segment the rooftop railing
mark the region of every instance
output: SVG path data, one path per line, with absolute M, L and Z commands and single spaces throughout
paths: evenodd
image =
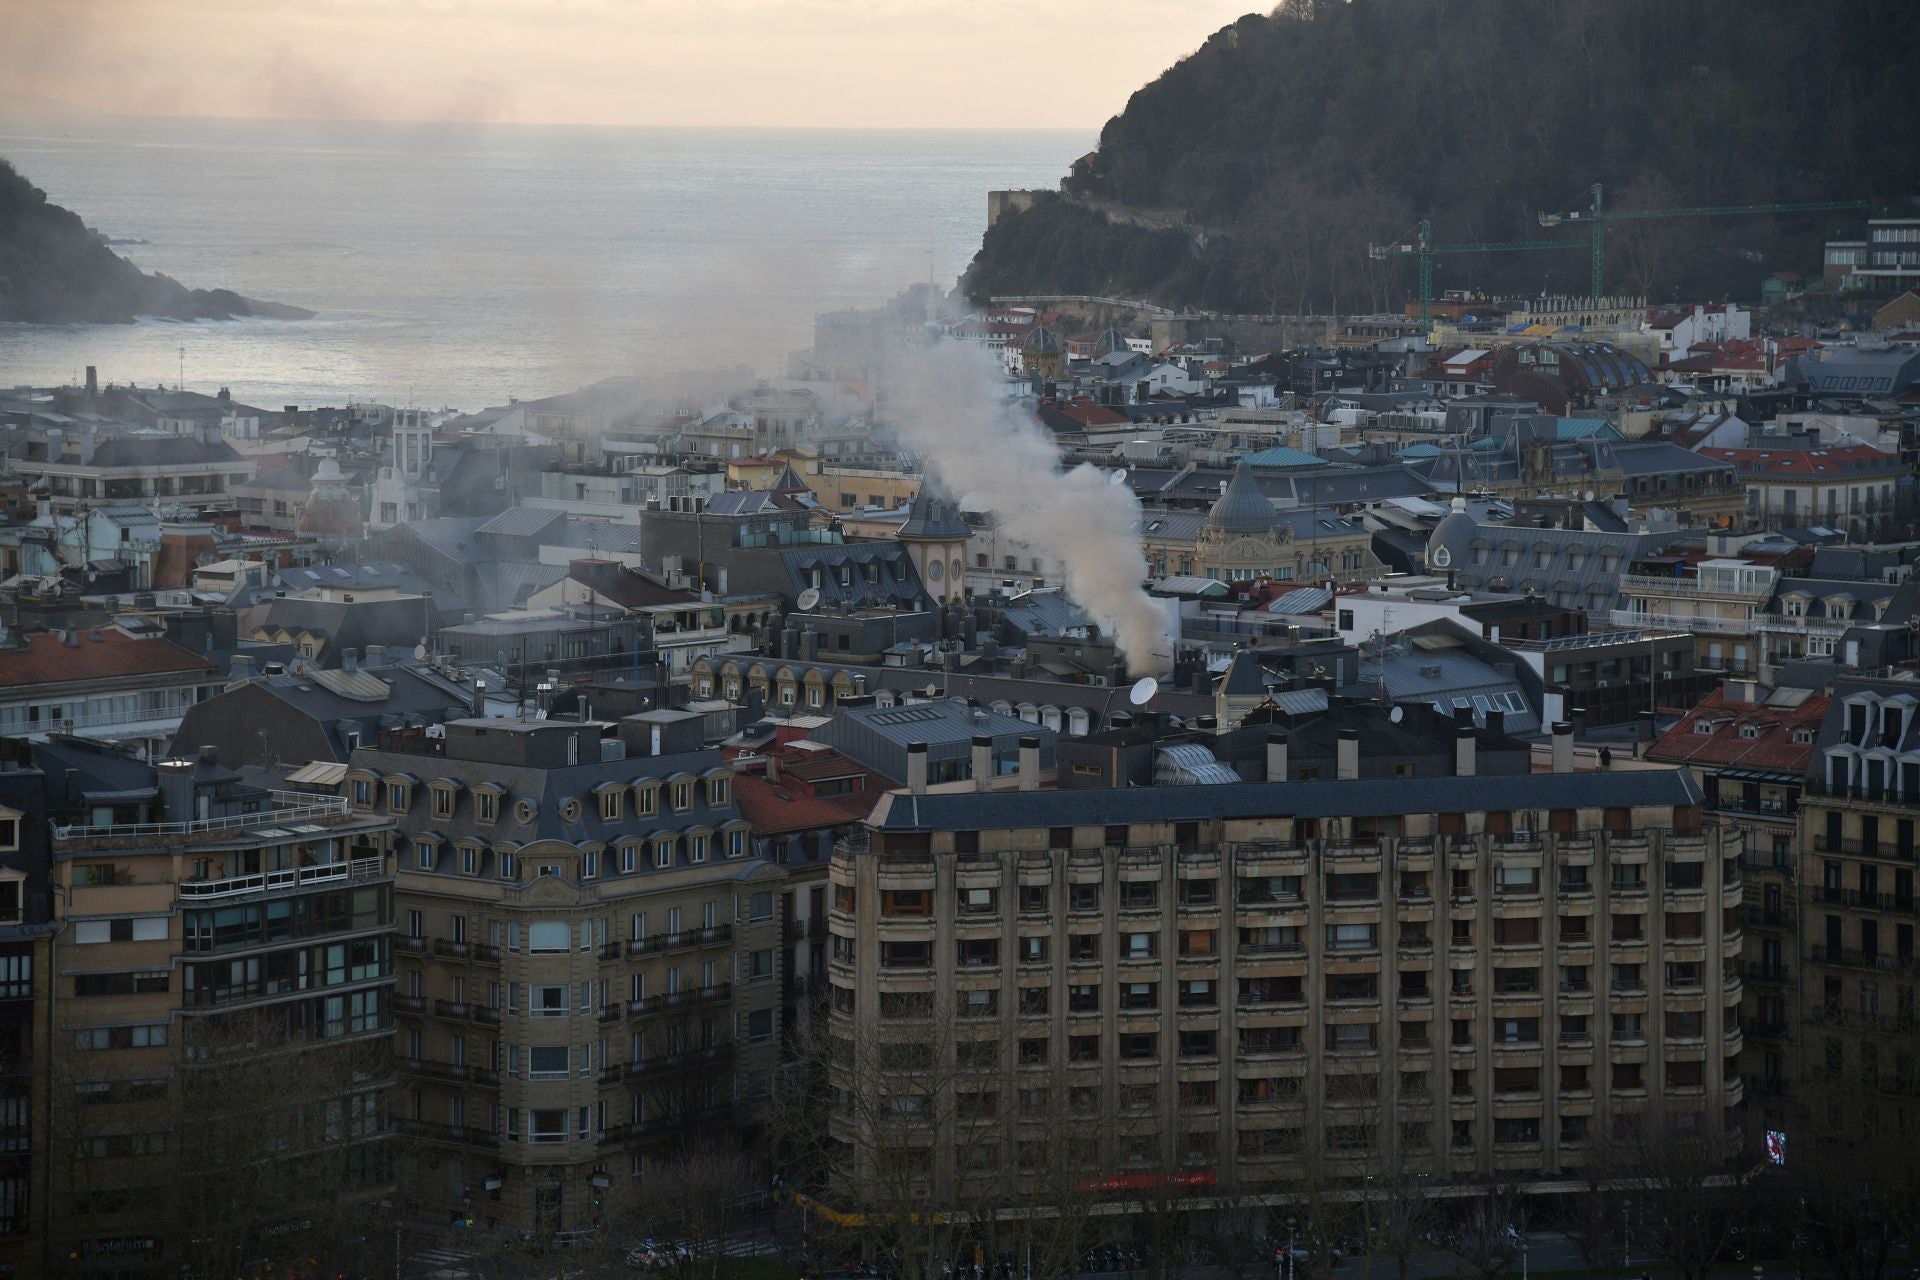
M 337 821 L 348 816 L 346 798 L 276 790 L 268 793 L 270 808 L 245 813 L 174 822 L 54 825 L 53 832 L 55 840 L 83 840 L 173 836 L 267 827 L 292 822 Z

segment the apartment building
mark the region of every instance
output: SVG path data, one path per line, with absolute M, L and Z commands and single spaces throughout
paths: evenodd
M 1739 827 L 1744 837 L 1742 918 L 1746 936 L 1742 963 L 1745 997 L 1742 1019 L 1749 1046 L 1741 1065 L 1747 1081 L 1749 1102 L 1777 1129 L 1787 1119 L 1781 1110 L 1789 1062 L 1789 1016 L 1795 1000 L 1797 933 L 1800 921 L 1800 803 L 1819 732 L 1829 710 L 1826 694 L 1787 686 L 1767 692 L 1751 681 L 1731 681 L 1705 698 L 1647 749 L 1646 760 L 1689 766 L 1701 783 L 1708 820 Z
M 750 1143 L 756 1107 L 769 1089 L 781 1000 L 781 867 L 758 859 L 733 793 L 733 775 L 717 750 L 625 757 L 649 745 L 644 736 L 605 740 L 603 723 L 548 720 L 454 720 L 443 738 L 356 752 L 344 782 L 350 807 L 396 823 L 399 873 L 398 1114 L 418 1153 L 406 1180 L 422 1211 L 468 1213 L 484 1226 L 543 1232 L 591 1225 L 612 1180 L 642 1176 L 647 1160 L 688 1142 Z
M 35 751 L 40 769 L 57 779 L 51 837 L 54 932 L 44 1014 L 52 1036 L 40 1061 L 47 1089 L 43 1236 L 49 1273 L 124 1276 L 207 1274 L 239 1258 L 277 1265 L 313 1255 L 345 1259 L 343 1241 L 360 1237 L 371 1265 L 391 1265 L 386 1236 L 370 1231 L 367 1201 L 390 1193 L 392 867 L 384 849 L 391 820 L 353 809 L 336 797 L 267 791 L 247 784 L 209 756 L 144 765 L 126 753 L 59 738 Z
M 1572 1174 L 1604 1134 L 1631 1132 L 1647 1113 L 1697 1112 L 1703 1125 L 1730 1124 L 1741 1099 L 1739 834 L 1701 825 L 1701 789 L 1684 770 L 1570 773 L 1571 733 L 1561 726 L 1555 774 L 1476 775 L 1477 729 L 1459 727 L 1455 776 L 1374 780 L 1344 766 L 1336 779 L 1056 792 L 910 788 L 889 794 L 832 857 L 829 973 L 836 1060 L 833 1129 L 843 1195 L 859 1199 L 894 1142 L 924 1142 L 925 1195 L 942 1204 L 977 1178 L 1013 1179 L 1063 1127 L 1074 1134 L 1069 1156 L 1083 1181 L 1180 1176 L 1257 1193 L 1298 1187 L 1305 1168 L 1339 1179 L 1402 1169 L 1462 1181 L 1545 1180 Z M 945 1149 L 935 1130 L 896 1122 L 943 1108 L 1004 1127 L 992 1143 Z M 1285 739 L 1274 739 L 1268 777 L 1288 777 Z
M 1797 1047 L 1788 1082 L 1826 1078 L 1845 1083 L 1800 1100 L 1815 1134 L 1843 1138 L 1889 1129 L 1912 1135 L 1917 1117 L 1894 1096 L 1912 1089 L 1920 1069 L 1920 1037 L 1916 1037 L 1916 965 L 1915 832 L 1920 813 L 1920 680 L 1904 671 L 1892 679 L 1838 678 L 1801 799 L 1802 840 L 1799 1020 L 1790 1005 L 1781 1045 L 1789 1053 Z

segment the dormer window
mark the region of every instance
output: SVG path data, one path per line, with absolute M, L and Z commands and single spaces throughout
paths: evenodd
M 498 871 L 500 879 L 509 881 L 518 879 L 517 862 L 517 856 L 510 852 L 500 852 L 498 856 Z
M 1794 743 L 1803 745 L 1810 744 L 1815 740 L 1815 734 L 1813 730 L 1808 728 L 1798 728 L 1793 731 L 1792 738 Z
M 725 777 L 708 778 L 707 787 L 707 802 L 710 807 L 719 807 L 727 805 L 730 800 L 730 779 Z
M 1717 723 L 1706 718 L 1696 721 L 1694 730 L 1695 734 L 1701 736 L 1712 736 L 1717 730 Z
M 636 870 L 637 854 L 637 846 L 630 843 L 620 847 L 620 871 L 624 874 L 631 874 Z
M 739 858 L 745 854 L 745 830 L 736 828 L 727 833 L 729 858 Z
M 690 810 L 693 805 L 693 782 L 684 780 L 674 783 L 672 800 L 674 811 L 683 812 Z
M 430 788 L 432 796 L 432 813 L 437 818 L 450 818 L 454 815 L 457 793 L 457 784 L 449 780 L 441 780 L 433 783 Z
M 463 873 L 470 876 L 478 874 L 479 851 L 474 847 L 469 845 L 461 847 L 461 864 Z
M 582 860 L 581 879 L 587 879 L 598 878 L 601 853 L 597 850 L 589 849 L 582 852 Z
M 1740 728 L 1740 736 L 1744 739 L 1756 739 L 1760 736 L 1758 726 L 1751 724 L 1743 724 Z
M 634 812 L 636 817 L 651 817 L 657 813 L 658 801 L 658 786 L 651 784 L 641 784 L 633 787 L 634 801 Z
M 404 812 L 409 806 L 410 801 L 409 788 L 405 782 L 395 781 L 387 784 L 387 805 L 390 811 L 397 812 Z
M 18 811 L 6 808 L 0 808 L 0 852 L 8 852 L 17 851 L 19 847 L 20 820 L 23 815 Z
M 622 817 L 624 807 L 623 800 L 624 790 L 617 786 L 608 786 L 600 791 L 600 815 L 602 820 L 610 822 L 617 821 Z
M 706 861 L 707 849 L 707 836 L 703 834 L 696 834 L 689 837 L 688 846 L 688 852 L 689 862 L 693 864 L 701 864 Z
M 491 790 L 478 790 L 476 794 L 476 820 L 482 823 L 493 823 L 497 820 L 500 798 L 498 792 Z
M 655 850 L 655 864 L 657 868 L 664 869 L 669 868 L 673 865 L 675 841 L 670 837 L 657 840 Z
M 359 777 L 352 780 L 350 788 L 351 802 L 356 809 L 371 809 L 373 805 L 373 782 L 371 778 Z

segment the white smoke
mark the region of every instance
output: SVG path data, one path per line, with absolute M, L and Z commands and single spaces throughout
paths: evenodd
M 1141 504 L 1128 486 L 1110 484 L 1107 472 L 1087 464 L 1064 470 L 1056 445 L 1033 418 L 1009 400 L 1006 381 L 991 354 L 955 343 L 904 351 L 893 359 L 885 389 L 887 414 L 905 446 L 917 453 L 953 494 L 991 510 L 999 529 L 1040 552 L 1056 554 L 1065 566 L 1064 591 L 1115 640 L 1133 675 L 1163 674 L 1172 666 L 1174 624 L 1170 611 L 1142 588 L 1149 573 L 1140 538 Z

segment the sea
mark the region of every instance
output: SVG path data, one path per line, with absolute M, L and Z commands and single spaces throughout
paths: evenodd
M 72 383 L 95 365 L 102 381 L 231 391 L 238 401 L 272 409 L 373 401 L 431 409 L 470 409 L 569 390 L 604 376 L 747 365 L 770 375 L 784 373 L 787 352 L 810 345 L 812 317 L 821 310 L 874 304 L 919 281 L 950 288 L 980 245 L 991 188 L 1051 187 L 1095 139 L 1086 131 L 746 130 L 204 120 L 79 116 L 0 121 L 0 155 L 144 270 L 315 311 L 313 320 L 156 321 L 96 326 L 0 325 L 0 387 Z

